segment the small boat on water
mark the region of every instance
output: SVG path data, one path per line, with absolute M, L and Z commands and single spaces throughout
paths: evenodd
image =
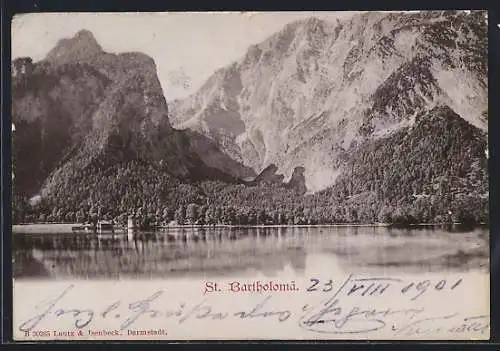
M 96 228 L 94 225 L 90 224 L 82 224 L 84 225 L 74 226 L 71 228 L 73 232 L 95 232 Z

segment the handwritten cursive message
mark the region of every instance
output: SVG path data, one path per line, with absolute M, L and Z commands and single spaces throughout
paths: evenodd
M 101 295 L 98 301 L 87 298 L 88 294 L 82 292 L 82 287 L 89 289 L 83 282 L 59 283 L 60 289 L 50 289 L 52 294 L 32 296 L 22 304 L 23 317 L 16 320 L 15 331 L 19 338 L 116 338 L 121 339 L 129 337 L 162 338 L 181 338 L 187 329 L 194 330 L 199 337 L 222 338 L 245 337 L 244 331 L 263 337 L 274 335 L 278 338 L 297 338 L 304 339 L 327 338 L 393 339 L 424 338 L 489 338 L 490 317 L 487 303 L 472 305 L 465 299 L 470 292 L 472 284 L 478 284 L 461 276 L 409 280 L 396 277 L 371 277 L 350 275 L 341 280 L 330 278 L 311 278 L 293 282 L 293 289 L 287 290 L 266 291 L 262 288 L 266 282 L 250 282 L 238 281 L 238 286 L 253 287 L 254 291 L 243 294 L 234 291 L 235 281 L 210 282 L 209 286 L 218 286 L 227 288 L 210 289 L 211 293 L 206 293 L 207 281 L 180 286 L 173 282 L 158 284 L 151 282 L 143 285 L 131 282 L 115 284 L 115 288 L 107 288 L 107 293 Z M 121 284 L 129 284 L 136 289 L 133 294 L 117 288 Z M 179 290 L 188 292 L 189 285 L 191 293 L 179 294 Z M 297 331 L 290 336 L 290 330 Z M 271 335 L 269 328 L 276 332 Z

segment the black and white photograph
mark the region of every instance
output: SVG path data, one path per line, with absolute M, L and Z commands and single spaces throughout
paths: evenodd
M 12 23 L 12 191 L 14 314 L 19 310 L 15 332 L 31 340 L 86 337 L 201 338 L 367 338 L 489 338 L 489 313 L 488 52 L 488 12 L 483 10 L 431 11 L 181 13 L 41 13 L 16 15 Z M 68 312 L 73 305 L 39 314 L 41 310 L 29 310 L 44 294 L 35 287 L 53 288 L 46 299 L 60 296 L 60 303 L 78 293 L 70 284 L 88 284 L 88 301 L 108 297 L 115 311 L 135 301 L 112 302 L 117 293 L 132 290 L 152 306 L 133 325 L 130 319 L 105 321 L 108 299 L 96 308 L 83 328 Z M 175 286 L 178 298 L 186 297 L 174 318 L 165 311 L 168 299 L 141 286 Z M 220 300 L 202 311 L 189 294 Z M 335 294 L 333 303 L 319 313 L 312 306 Z M 202 324 L 208 320 L 241 326 L 237 330 Z M 167 316 L 155 334 L 149 326 L 160 322 L 149 315 Z M 177 325 L 192 318 L 192 335 Z M 396 295 L 396 307 L 379 306 Z M 474 301 L 455 312 L 463 298 Z M 193 284 L 188 293 L 178 284 Z M 65 322 L 76 334 L 63 332 Z M 240 302 L 248 311 L 234 310 Z M 93 288 L 105 283 L 114 288 Z

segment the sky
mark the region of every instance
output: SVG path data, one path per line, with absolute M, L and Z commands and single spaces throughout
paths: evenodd
M 80 30 L 85 29 L 90 30 L 105 51 L 113 53 L 139 51 L 149 55 L 155 60 L 160 81 L 167 101 L 184 97 L 197 90 L 214 71 L 239 59 L 245 54 L 249 46 L 260 42 L 281 29 L 289 22 L 314 16 L 328 20 L 342 19 L 352 16 L 354 12 L 337 12 L 219 13 L 38 13 L 17 15 L 12 21 L 12 58 L 28 56 L 37 61 L 44 58 L 60 39 L 74 36 Z

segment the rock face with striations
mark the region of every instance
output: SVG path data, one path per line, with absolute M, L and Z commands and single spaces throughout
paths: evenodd
M 476 128 L 486 131 L 487 123 L 482 116 L 487 108 L 487 30 L 486 13 L 482 11 L 464 12 L 426 11 L 414 13 L 367 13 L 356 15 L 350 19 L 333 23 L 313 18 L 292 23 L 263 42 L 252 46 L 240 60 L 215 72 L 196 93 L 184 99 L 170 102 L 170 120 L 176 128 L 189 129 L 205 135 L 236 160 L 260 172 L 273 163 L 288 180 L 296 167 L 304 167 L 307 187 L 311 191 L 321 190 L 333 184 L 343 165 L 343 156 L 355 143 L 367 138 L 381 138 L 400 128 L 411 126 L 416 115 L 438 106 L 447 106 Z

